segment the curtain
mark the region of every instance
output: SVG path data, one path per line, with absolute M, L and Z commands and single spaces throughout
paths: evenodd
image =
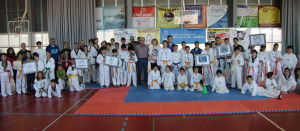
M 59 47 L 61 50 L 63 47 L 63 42 L 68 42 L 72 50 L 74 46 L 75 41 L 76 42 L 80 43 L 81 40 L 84 40 L 87 45 L 90 38 L 94 38 L 96 37 L 96 33 L 94 17 L 94 0 L 47 0 L 47 7 L 48 15 L 47 13 L 48 21 L 48 25 L 49 41 L 51 37 L 56 39 L 56 43 Z
M 292 45 L 294 48 L 294 52 L 299 58 L 300 48 L 300 6 L 300 1 L 298 0 L 282 0 L 282 51 L 285 52 L 286 52 L 286 50 L 287 46 Z

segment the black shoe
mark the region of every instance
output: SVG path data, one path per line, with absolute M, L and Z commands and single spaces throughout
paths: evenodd
M 280 100 L 282 99 L 282 95 L 281 93 L 278 97 L 279 101 Z

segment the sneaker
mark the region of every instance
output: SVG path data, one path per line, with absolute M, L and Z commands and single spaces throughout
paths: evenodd
M 281 101 L 282 97 L 282 95 L 281 93 L 278 97 L 278 99 L 280 99 Z

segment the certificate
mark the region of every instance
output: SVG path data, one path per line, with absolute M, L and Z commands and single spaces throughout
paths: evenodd
M 26 74 L 36 73 L 37 69 L 37 65 L 35 61 L 29 61 L 31 62 L 24 63 L 23 66 L 23 73 Z
M 195 65 L 198 66 L 209 65 L 210 64 L 210 60 L 208 55 L 195 55 Z
M 75 68 L 82 69 L 88 69 L 89 67 L 89 60 L 86 58 L 79 58 L 75 59 Z
M 257 46 L 266 45 L 266 35 L 264 34 L 256 34 L 254 35 L 249 35 L 250 41 L 250 45 L 253 46 Z
M 21 68 L 22 66 L 22 62 L 20 61 L 13 61 L 14 68 Z
M 106 56 L 105 59 L 106 60 L 105 63 L 106 65 L 113 66 L 118 66 L 118 57 L 110 56 Z
M 231 46 L 229 44 L 225 44 L 223 45 L 217 46 L 217 54 L 218 58 L 226 56 L 231 56 L 232 55 L 231 52 Z

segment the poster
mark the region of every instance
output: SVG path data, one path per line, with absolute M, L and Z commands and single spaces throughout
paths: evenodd
M 125 11 L 124 7 L 108 7 L 104 8 L 104 14 L 103 18 L 104 22 L 104 29 L 116 29 L 125 28 Z
M 281 21 L 280 14 L 280 8 L 277 6 L 259 6 L 259 27 L 279 27 L 281 26 L 280 19 Z
M 228 6 L 226 5 L 211 5 L 207 6 L 207 27 L 212 28 L 221 28 L 228 27 Z
M 185 8 L 185 10 L 196 10 L 200 11 L 198 13 L 198 24 L 184 24 L 184 28 L 205 28 L 206 26 L 206 5 L 186 5 Z
M 118 30 L 114 30 L 114 35 L 115 41 L 121 43 L 121 38 L 125 37 L 123 38 L 125 38 L 127 43 L 130 42 L 130 37 L 133 36 L 134 36 L 135 40 L 138 38 L 136 38 L 137 34 L 137 29 L 116 29 Z
M 230 39 L 230 36 L 229 29 L 209 29 L 211 28 L 207 29 L 207 40 L 210 41 L 215 41 L 216 36 L 217 37 L 220 37 L 221 41 L 221 43 L 224 43 L 224 39 L 226 38 Z
M 180 7 L 174 8 L 166 8 L 158 6 L 157 9 L 157 27 L 170 28 L 179 28 L 179 24 L 175 24 L 174 17 L 174 10 L 180 10 Z
M 132 27 L 135 28 L 144 28 L 155 27 L 155 8 L 153 7 L 133 7 L 132 10 Z
M 165 28 L 161 28 L 161 42 L 162 44 L 163 40 L 167 40 L 167 36 L 170 35 L 172 35 L 174 44 L 175 43 L 176 44 L 182 43 L 180 42 L 184 41 L 190 44 L 196 42 L 194 41 L 199 41 L 199 43 L 205 43 L 206 34 L 206 30 L 205 28 L 195 29 L 191 29 L 177 28 L 173 29 Z
M 101 7 L 96 7 L 95 10 L 95 16 L 96 24 L 95 22 L 96 28 L 96 30 L 99 30 L 104 29 L 103 24 L 103 8 Z
M 238 5 L 237 12 L 237 26 L 240 27 L 258 27 L 258 7 L 257 5 L 253 6 L 248 6 Z
M 138 29 L 137 32 L 137 36 L 140 37 L 145 37 L 145 42 L 148 46 L 149 44 L 150 46 L 152 39 L 156 38 L 158 41 L 159 43 L 160 41 L 160 37 L 161 33 L 159 32 L 161 32 L 160 28 L 154 28 L 150 29 Z
M 249 43 L 250 43 L 249 40 L 249 36 L 251 32 L 251 29 L 249 28 L 241 30 L 231 29 L 230 30 L 230 42 L 233 46 L 234 41 L 233 43 L 233 38 L 236 38 L 234 37 L 238 38 L 239 42 L 239 44 L 243 46 L 245 48 L 243 49 L 248 49 Z

